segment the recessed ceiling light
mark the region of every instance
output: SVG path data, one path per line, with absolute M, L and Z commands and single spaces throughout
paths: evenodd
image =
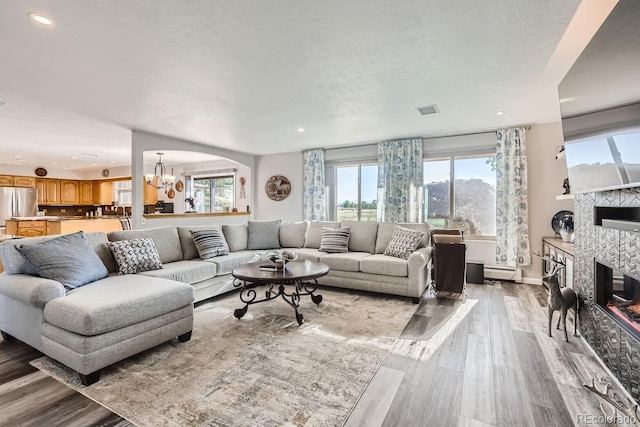
M 504 111 L 499 111 L 495 113 L 499 116 L 504 115 Z
M 50 165 L 55 165 L 58 163 L 54 162 L 49 162 Z
M 70 156 L 71 159 L 78 159 L 78 156 Z
M 304 133 L 305 129 L 304 131 L 304 128 L 300 127 L 296 130 L 300 133 Z
M 98 164 L 94 163 L 91 163 L 90 166 L 95 166 Z
M 50 27 L 54 26 L 54 21 L 50 18 L 38 13 L 30 13 L 29 15 L 33 21 L 43 26 Z
M 18 160 L 17 158 L 17 161 L 22 162 L 26 162 L 26 159 L 19 158 Z
M 24 156 L 22 155 L 14 155 L 15 158 L 21 158 Z
M 108 163 L 116 163 L 116 161 L 114 160 L 109 160 Z

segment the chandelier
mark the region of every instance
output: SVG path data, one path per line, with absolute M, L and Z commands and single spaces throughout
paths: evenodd
M 167 174 L 165 165 L 162 162 L 162 156 L 165 153 L 155 153 L 160 157 L 154 168 L 154 173 L 149 173 L 145 174 L 145 179 L 147 184 L 159 189 L 167 187 L 171 185 L 175 182 L 175 176 Z

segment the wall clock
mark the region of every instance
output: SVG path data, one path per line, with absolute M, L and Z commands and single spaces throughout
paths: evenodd
M 41 167 L 39 167 L 35 169 L 35 174 L 40 177 L 43 177 L 47 175 L 48 171 L 45 169 Z
M 104 177 L 108 177 L 110 172 L 108 169 L 103 169 L 102 172 L 102 176 Z
M 287 198 L 291 191 L 291 184 L 289 180 L 285 177 L 281 175 L 274 175 L 267 179 L 265 186 L 265 192 L 270 199 L 275 201 L 279 201 L 283 200 Z

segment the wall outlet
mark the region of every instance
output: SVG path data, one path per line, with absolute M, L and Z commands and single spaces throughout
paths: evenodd
M 66 211 L 66 209 L 60 209 L 61 214 L 62 213 L 65 213 Z
M 82 208 L 78 208 L 77 210 L 78 212 L 82 212 Z
M 146 225 L 146 219 L 147 218 L 143 217 L 141 219 L 141 225 Z

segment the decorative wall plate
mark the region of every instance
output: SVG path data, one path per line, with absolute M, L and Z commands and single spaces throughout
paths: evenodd
M 267 196 L 271 199 L 275 201 L 279 201 L 283 200 L 287 198 L 291 191 L 291 185 L 289 180 L 285 177 L 281 175 L 274 175 L 267 179 L 265 186 L 265 192 Z
M 48 171 L 45 169 L 41 167 L 39 167 L 35 169 L 35 174 L 40 177 L 43 177 L 47 175 Z

